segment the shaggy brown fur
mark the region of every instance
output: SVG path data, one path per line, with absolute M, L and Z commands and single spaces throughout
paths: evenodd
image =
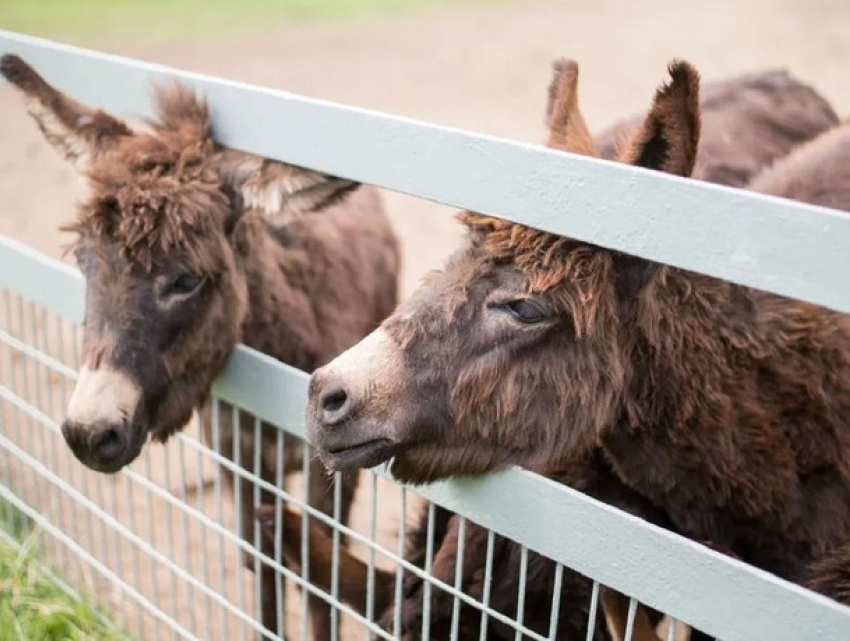
M 251 467 L 260 447 L 260 475 L 269 483 L 279 482 L 278 460 L 283 460 L 288 474 L 302 469 L 302 443 L 265 424 L 255 433 L 255 416 L 222 405 L 220 433 L 212 434 L 207 397 L 230 352 L 240 342 L 309 372 L 372 331 L 396 304 L 400 251 L 375 189 L 345 180 L 263 159 L 219 146 L 212 137 L 209 108 L 181 84 L 158 88 L 156 95 L 157 116 L 150 133 L 136 132 L 110 115 L 82 106 L 49 86 L 20 57 L 3 56 L 0 71 L 20 92 L 47 139 L 87 176 L 91 193 L 68 228 L 76 234 L 74 249 L 88 286 L 83 362 L 88 370 L 118 372 L 141 391 L 138 406 L 118 424 L 101 425 L 67 421 L 62 430 L 76 456 L 91 468 L 112 473 L 135 459 L 148 437 L 162 442 L 188 422 L 194 409 L 202 408 L 206 440 L 227 457 Z M 334 499 L 324 469 L 312 462 L 310 502 L 330 514 Z M 243 538 L 254 542 L 254 483 L 235 481 L 241 495 Z M 277 633 L 274 571 L 264 569 L 263 625 Z M 314 630 L 319 638 L 328 637 L 328 608 L 314 600 Z M 346 521 L 357 479 L 355 472 L 344 478 L 342 517 Z M 261 501 L 272 500 L 262 491 Z
M 746 166 L 755 170 L 776 159 L 793 144 L 794 120 L 800 105 L 782 92 L 799 93 L 799 84 L 784 82 L 774 88 L 774 74 L 726 81 L 723 96 L 728 102 L 710 101 L 707 139 L 721 141 L 726 133 L 720 123 L 755 120 L 755 129 L 763 122 L 771 122 L 772 126 L 759 128 L 762 138 L 747 139 L 753 146 L 744 145 L 733 151 L 729 146 L 700 144 L 700 154 L 708 167 Z M 572 61 L 557 61 L 547 111 L 550 147 L 568 148 L 576 135 L 588 136 L 584 120 L 570 118 L 577 114 L 577 66 Z M 672 528 L 659 513 L 637 508 L 628 490 L 618 483 L 603 459 L 589 458 L 583 473 L 577 465 L 571 468 L 572 475 L 549 470 L 544 473 L 560 481 L 580 487 L 595 496 Z M 562 592 L 559 628 L 565 636 L 582 636 L 587 620 L 587 580 L 566 570 Z M 437 506 L 432 574 L 449 584 L 454 582 L 458 520 Z M 530 600 L 547 606 L 545 611 L 525 611 L 524 621 L 534 630 L 547 634 L 554 564 L 534 554 L 529 556 Z M 515 615 L 516 583 L 519 571 L 519 546 L 499 537 L 494 566 L 496 592 L 503 595 L 501 611 L 509 616 Z M 562 266 L 553 259 L 563 248 L 580 249 L 575 243 L 547 235 L 519 237 L 518 226 L 505 225 L 500 242 L 530 243 L 525 252 L 537 256 L 548 267 L 536 276 L 544 282 Z M 467 522 L 464 561 L 464 588 L 469 595 L 481 597 L 481 576 L 486 548 L 486 531 Z M 344 551 L 340 554 L 340 582 L 351 589 L 340 589 L 341 596 L 362 612 L 366 566 Z M 421 627 L 423 583 L 415 576 L 406 577 L 406 598 L 402 606 L 403 630 L 415 637 Z M 330 585 L 331 539 L 312 528 L 310 548 L 311 580 Z M 600 599 L 611 638 L 621 639 L 628 611 L 628 599 L 619 593 L 603 588 Z M 434 632 L 431 638 L 445 638 L 452 620 L 452 599 L 437 589 L 433 591 L 431 605 L 431 631 L 444 630 L 446 635 Z M 423 516 L 408 545 L 409 560 L 423 567 L 427 519 Z M 658 639 L 650 620 L 657 621 L 657 614 L 638 609 L 633 638 L 641 641 Z M 732 88 L 738 88 L 747 97 L 754 88 L 771 87 L 773 102 L 786 106 L 785 121 L 766 103 L 742 99 Z M 476 638 L 481 619 L 474 612 L 461 607 L 461 638 Z M 378 595 L 375 611 L 381 613 L 381 604 L 390 603 L 383 615 L 384 626 L 393 622 L 392 594 Z M 708 171 L 701 178 L 721 183 L 733 174 L 725 171 Z M 803 95 L 812 97 L 811 110 L 823 112 L 823 101 L 811 91 Z M 469 216 L 469 223 L 490 226 L 495 220 Z M 593 143 L 585 139 L 577 141 L 584 153 L 593 153 Z M 300 541 L 300 531 L 290 539 L 284 534 L 284 553 L 293 541 Z M 300 558 L 300 548 L 292 543 L 289 553 Z M 827 125 L 812 126 L 811 137 Z M 692 631 L 692 639 L 705 638 L 699 631 Z M 583 310 L 579 305 L 572 310 L 577 317 Z M 296 528 L 299 523 L 296 515 L 289 525 Z M 457 313 L 456 309 L 445 312 L 450 319 Z M 582 326 L 592 327 L 592 316 Z M 388 574 L 387 591 L 393 585 Z M 445 455 L 437 449 L 432 456 Z M 598 635 L 603 626 L 597 621 Z M 765 150 L 775 150 L 775 156 Z
M 807 587 L 850 607 L 850 541 L 847 543 L 811 565 L 808 571 Z
M 410 483 L 427 483 L 449 476 L 481 473 L 515 464 L 537 471 L 569 466 L 598 449 L 619 481 L 665 513 L 675 531 L 700 541 L 710 541 L 746 561 L 794 581 L 805 581 L 805 567 L 850 538 L 850 320 L 841 314 L 491 218 L 464 214 L 470 241 L 377 331 L 356 347 L 312 375 L 307 434 L 331 469 L 349 469 L 391 458 L 393 475 Z M 659 90 L 649 115 L 618 160 L 686 177 L 694 170 L 699 133 L 696 72 L 683 62 L 671 66 L 672 82 Z M 820 202 L 821 195 L 841 193 L 850 179 L 847 165 L 828 161 L 828 166 L 808 174 L 824 181 L 818 189 L 785 195 L 850 210 L 850 202 Z M 382 367 L 350 367 L 366 353 Z M 567 139 L 569 150 L 587 149 L 592 142 Z

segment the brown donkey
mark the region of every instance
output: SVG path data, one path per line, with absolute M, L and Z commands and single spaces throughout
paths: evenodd
M 330 469 L 346 470 L 372 466 L 392 458 L 391 472 L 403 482 L 426 483 L 451 476 L 483 473 L 515 464 L 534 470 L 566 469 L 598 450 L 618 481 L 663 512 L 675 531 L 726 550 L 748 562 L 796 582 L 805 582 L 806 566 L 850 538 L 850 319 L 843 314 L 488 217 L 466 213 L 461 216 L 469 231 L 468 242 L 372 335 L 312 375 L 308 408 L 308 436 Z M 689 64 L 678 61 L 670 66 L 671 82 L 660 88 L 644 122 L 618 156 L 620 162 L 686 177 L 693 174 L 699 141 L 698 74 Z M 850 180 L 849 164 L 829 161 L 810 175 L 818 187 L 780 194 L 850 210 L 850 202 L 834 198 Z M 596 149 L 573 99 L 564 128 L 567 149 L 595 156 Z
M 827 103 L 814 91 L 780 72 L 747 75 L 712 84 L 701 101 L 706 131 L 697 156 L 702 167 L 701 177 L 712 182 L 736 184 L 741 175 L 749 176 L 787 153 L 794 145 L 812 138 L 839 121 Z M 544 470 L 547 475 L 670 529 L 672 525 L 664 515 L 622 485 L 598 452 L 579 463 L 575 461 L 565 470 Z M 528 556 L 528 581 L 523 618 L 525 625 L 543 635 L 548 635 L 555 567 L 550 560 L 532 553 Z M 547 108 L 550 146 L 560 147 L 570 138 L 569 125 L 576 93 L 577 67 L 574 62 L 557 62 Z M 491 607 L 510 617 L 515 612 L 520 559 L 519 546 L 506 539 L 495 537 Z M 583 637 L 588 620 L 590 581 L 566 569 L 559 598 L 559 638 Z M 458 519 L 438 506 L 435 512 L 432 575 L 451 585 L 455 579 Z M 487 531 L 468 521 L 466 525 L 463 590 L 478 600 L 483 596 L 482 571 L 485 562 Z M 366 566 L 353 555 L 339 551 L 339 596 L 362 614 L 366 613 Z M 607 632 L 600 616 L 596 623 L 596 639 L 619 639 L 623 636 L 629 601 L 619 593 L 603 588 L 600 596 Z M 311 527 L 309 543 L 311 580 L 324 590 L 330 590 L 332 542 L 325 533 Z M 415 574 L 405 578 L 405 599 L 400 605 L 403 633 L 415 639 L 422 629 L 423 583 Z M 437 589 L 432 592 L 429 621 L 432 638 L 446 638 L 451 630 L 453 598 Z M 392 573 L 376 572 L 374 610 L 384 628 L 391 629 L 396 609 L 393 603 Z M 298 513 L 287 510 L 283 523 L 283 552 L 295 567 L 301 562 L 301 522 Z M 410 536 L 408 561 L 422 567 L 425 553 L 427 520 L 423 514 Z M 653 624 L 659 620 L 659 614 L 638 609 L 633 640 L 657 639 Z M 480 636 L 480 615 L 476 610 L 461 605 L 459 625 L 462 639 Z M 600 135 L 597 143 L 613 155 L 614 132 L 638 128 L 632 119 Z M 267 536 L 274 538 L 274 508 L 266 507 L 261 516 Z M 491 620 L 488 638 L 514 637 L 509 629 Z M 725 143 L 730 135 L 739 132 L 743 134 L 738 150 Z M 692 639 L 705 637 L 693 630 Z
M 208 414 L 210 386 L 239 341 L 303 370 L 311 371 L 374 330 L 396 305 L 399 246 L 374 188 L 221 147 L 213 140 L 208 107 L 181 84 L 157 90 L 157 117 L 149 133 L 133 131 L 119 119 L 75 102 L 47 84 L 20 57 L 3 56 L 0 71 L 19 90 L 47 140 L 88 177 L 91 193 L 68 228 L 77 234 L 73 249 L 88 284 L 82 369 L 61 431 L 77 458 L 93 470 L 112 473 L 135 460 L 148 438 L 161 442 L 186 425 L 196 407 L 203 409 L 206 439 L 231 460 L 237 453 L 247 465 L 254 460 L 255 447 L 261 448 L 261 477 L 272 484 L 278 479 L 278 428 L 263 424 L 262 443 L 254 443 L 255 417 L 239 411 L 237 426 L 228 407 L 221 412 L 220 444 L 213 442 Z M 333 496 L 322 466 L 312 462 L 310 502 L 326 513 L 332 513 Z M 282 633 L 276 616 L 274 572 L 263 570 L 262 625 Z M 244 479 L 240 485 L 244 539 L 254 542 L 254 484 Z M 302 468 L 301 441 L 287 436 L 284 444 L 286 473 Z M 319 638 L 328 637 L 328 606 L 313 599 L 313 628 Z M 344 477 L 342 517 L 346 521 L 357 481 L 356 471 Z M 272 500 L 268 492 L 261 492 L 261 502 Z M 233 473 L 224 473 L 232 486 Z

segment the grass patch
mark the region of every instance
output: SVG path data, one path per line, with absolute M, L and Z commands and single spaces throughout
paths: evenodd
M 506 0 L 0 0 L 0 28 L 46 37 L 62 37 L 76 40 L 128 38 L 141 41 L 174 39 L 185 36 L 211 35 L 252 31 L 271 24 L 289 21 L 342 20 L 402 13 L 436 5 L 455 6 L 462 4 L 503 2 Z
M 6 535 L 0 542 L 0 641 L 125 641 L 130 638 L 116 631 L 93 607 L 69 594 L 51 575 L 40 561 L 37 543 L 38 534 L 32 531 L 29 519 L 9 503 L 0 499 L 0 527 Z

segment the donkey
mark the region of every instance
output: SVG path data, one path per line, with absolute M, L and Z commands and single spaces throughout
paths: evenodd
M 115 117 L 79 104 L 50 86 L 18 56 L 5 55 L 0 63 L 0 71 L 18 90 L 48 141 L 87 176 L 91 192 L 67 229 L 75 233 L 74 252 L 88 284 L 81 373 L 70 401 L 62 432 L 76 458 L 93 470 L 112 474 L 135 460 L 148 438 L 163 442 L 186 425 L 196 407 L 202 409 L 205 437 L 229 459 L 253 461 L 256 448 L 261 448 L 259 476 L 273 485 L 278 477 L 278 428 L 262 424 L 262 443 L 254 442 L 255 418 L 223 406 L 220 436 L 214 440 L 209 419 L 211 385 L 239 341 L 309 372 L 375 329 L 396 305 L 400 264 L 399 247 L 375 188 L 254 156 L 218 145 L 212 135 L 209 107 L 182 84 L 156 88 L 157 115 L 149 132 L 135 131 Z M 322 466 L 313 461 L 309 488 L 310 502 L 326 513 L 332 513 L 333 497 Z M 276 617 L 274 571 L 263 566 L 262 625 L 274 632 L 281 631 Z M 241 481 L 242 538 L 254 542 L 254 482 Z M 289 436 L 283 441 L 287 474 L 302 468 L 301 441 Z M 329 609 L 314 598 L 311 618 L 318 638 L 328 637 Z M 343 479 L 342 518 L 347 520 L 357 481 L 356 471 Z M 234 475 L 225 471 L 225 477 L 232 488 Z M 273 500 L 264 490 L 260 501 Z M 273 547 L 262 550 L 273 557 Z
M 402 482 L 422 484 L 453 476 L 479 474 L 516 464 L 537 471 L 569 466 L 598 449 L 617 480 L 662 511 L 674 530 L 697 541 L 709 541 L 743 560 L 792 581 L 804 582 L 806 566 L 850 538 L 850 319 L 844 314 L 493 218 L 465 212 L 459 216 L 468 229 L 468 242 L 375 332 L 311 376 L 308 406 L 308 438 L 330 470 L 366 468 L 391 459 L 391 473 Z M 621 162 L 686 178 L 694 173 L 700 129 L 697 71 L 686 62 L 676 61 L 669 66 L 671 81 L 659 88 L 645 120 L 616 157 Z M 764 192 L 849 210 L 850 201 L 836 199 L 850 179 L 850 166 L 836 152 L 808 175 L 818 184 L 784 192 L 760 179 L 753 184 Z M 598 155 L 574 98 L 568 104 L 564 143 L 569 152 Z
M 783 74 L 771 72 L 734 78 L 712 86 L 714 96 L 722 96 L 722 100 L 702 99 L 707 134 L 700 143 L 698 158 L 703 170 L 699 177 L 713 182 L 735 184 L 742 172 L 750 175 L 788 152 L 793 146 L 824 131 L 839 121 L 827 102 L 810 89 Z M 574 460 L 568 470 L 545 470 L 545 474 L 670 529 L 672 525 L 663 515 L 621 485 L 598 452 L 578 466 Z M 575 99 L 578 68 L 573 61 L 557 61 L 547 108 L 550 146 L 560 148 L 569 137 L 569 116 Z M 548 632 L 555 566 L 551 561 L 533 553 L 528 557 L 527 607 L 523 619 L 528 627 L 545 636 Z M 492 607 L 510 616 L 516 609 L 516 590 L 520 559 L 518 545 L 497 536 L 493 565 Z M 560 635 L 571 638 L 581 636 L 588 621 L 589 581 L 567 569 L 563 576 L 558 625 Z M 435 556 L 430 570 L 434 576 L 450 585 L 455 580 L 458 519 L 437 506 L 433 527 Z M 483 596 L 482 572 L 486 559 L 487 532 L 470 521 L 466 525 L 463 590 L 479 599 Z M 366 610 L 365 591 L 367 568 L 355 556 L 339 551 L 339 596 L 364 615 Z M 312 526 L 309 537 L 311 580 L 324 589 L 330 590 L 333 547 L 329 536 Z M 600 597 L 608 634 L 597 619 L 596 638 L 623 638 L 629 602 L 623 595 L 603 587 Z M 403 632 L 414 637 L 422 630 L 423 582 L 414 574 L 405 577 L 405 598 L 400 607 Z M 446 638 L 451 627 L 453 599 L 436 588 L 431 596 L 430 621 L 431 638 Z M 391 573 L 376 571 L 374 610 L 382 624 L 389 630 L 395 617 Z M 283 520 L 282 551 L 295 567 L 301 562 L 301 522 L 298 514 L 288 509 Z M 426 542 L 427 520 L 423 514 L 408 541 L 408 561 L 423 567 Z M 654 629 L 660 613 L 638 609 L 633 639 L 657 639 Z M 461 604 L 459 624 L 462 638 L 474 638 L 480 634 L 480 613 Z M 274 540 L 274 509 L 268 506 L 260 514 L 266 536 Z M 736 151 L 724 143 L 731 129 L 747 133 L 742 144 Z M 613 145 L 612 131 L 634 128 L 632 119 L 598 136 L 599 143 Z M 514 635 L 497 623 L 490 626 L 490 638 Z M 705 638 L 699 631 L 692 631 L 692 638 Z

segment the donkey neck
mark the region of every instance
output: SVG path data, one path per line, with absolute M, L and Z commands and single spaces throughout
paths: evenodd
M 310 371 L 317 366 L 319 337 L 309 290 L 313 281 L 310 258 L 304 240 L 304 225 L 295 220 L 284 228 L 267 224 L 258 214 L 249 212 L 240 224 L 239 237 L 233 245 L 245 277 L 248 305 L 242 328 L 242 341 L 248 346 L 305 371 Z
M 746 560 L 791 579 L 801 563 L 850 534 L 850 508 L 839 506 L 850 499 L 850 479 L 847 474 L 850 433 L 845 417 L 850 415 L 850 336 L 847 319 L 831 312 L 741 287 L 671 270 L 664 283 L 632 318 L 625 332 L 632 372 L 619 420 L 602 439 L 603 448 L 621 480 L 666 510 L 683 534 L 727 546 Z

